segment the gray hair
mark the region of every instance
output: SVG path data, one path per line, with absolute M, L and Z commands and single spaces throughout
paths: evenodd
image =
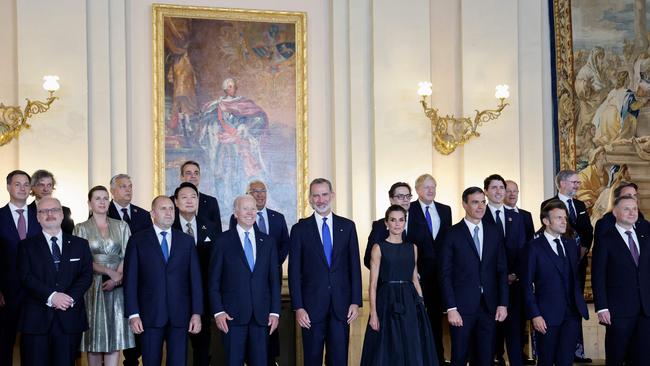
M 117 180 L 125 178 L 131 180 L 131 177 L 127 174 L 121 173 L 112 177 L 110 181 L 110 185 L 111 189 L 114 189 Z
M 254 184 L 260 184 L 267 188 L 265 183 L 263 181 L 259 180 L 254 180 L 249 182 L 246 189 L 246 192 L 248 195 L 251 189 L 251 186 Z
M 254 197 L 250 196 L 252 195 L 245 194 L 236 197 L 233 202 L 233 210 L 234 212 L 237 208 L 241 200 L 250 198 L 251 199 L 254 201 L 255 201 Z
M 565 169 L 567 170 L 560 170 L 557 174 L 555 178 L 555 184 L 557 189 L 559 190 L 560 188 L 560 182 L 568 180 L 569 178 L 570 177 L 577 174 L 577 172 L 573 170 Z

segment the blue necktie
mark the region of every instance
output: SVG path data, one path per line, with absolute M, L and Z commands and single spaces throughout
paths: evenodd
M 254 259 L 253 248 L 252 243 L 249 237 L 249 232 L 245 232 L 244 245 L 244 250 L 245 254 L 250 270 L 253 271 L 254 267 Z
M 166 237 L 166 235 L 169 233 L 165 231 L 162 231 L 160 234 L 162 235 L 162 239 L 161 246 L 162 252 L 165 262 L 167 262 L 169 257 L 169 252 L 168 243 Z
M 480 259 L 481 255 L 481 248 L 479 236 L 479 228 L 480 227 L 476 226 L 474 228 L 474 233 L 472 237 L 473 240 L 478 254 Z
M 576 212 L 574 206 L 572 202 L 572 199 L 567 200 L 567 201 L 569 212 L 569 218 L 572 224 L 576 222 Z
M 430 214 L 429 210 L 429 206 L 424 207 L 426 208 L 425 216 L 430 233 L 433 233 L 432 227 L 433 228 L 431 215 Z
M 332 242 L 331 235 L 329 229 L 329 227 L 326 222 L 327 218 L 323 218 L 322 233 L 322 238 L 324 251 L 328 266 L 331 266 Z
M 261 232 L 267 234 L 267 232 L 265 220 L 263 215 L 261 211 L 259 211 L 258 213 L 257 211 L 258 219 L 258 227 Z
M 61 252 L 59 247 L 57 244 L 57 237 L 51 237 L 52 249 L 52 254 L 54 265 L 57 271 L 59 270 L 60 259 L 61 257 Z

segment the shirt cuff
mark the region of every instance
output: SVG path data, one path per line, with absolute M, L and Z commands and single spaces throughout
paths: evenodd
M 52 300 L 53 296 L 57 293 L 56 291 L 51 294 L 50 295 L 47 299 L 46 305 L 49 307 L 53 307 Z
M 225 313 L 225 311 L 220 311 L 222 312 L 215 313 L 214 316 L 215 318 L 220 315 Z
M 128 319 L 130 320 L 137 317 L 139 318 L 139 313 L 134 314 L 130 315 Z
M 609 312 L 610 311 L 606 308 L 604 309 L 599 310 L 598 309 L 597 314 L 603 313 L 601 312 L 607 312 L 605 311 Z
M 455 307 L 447 309 L 447 314 L 449 311 L 456 310 L 457 310 L 457 307 Z
M 280 317 L 279 314 L 275 313 L 270 313 L 269 316 L 273 316 L 279 318 Z

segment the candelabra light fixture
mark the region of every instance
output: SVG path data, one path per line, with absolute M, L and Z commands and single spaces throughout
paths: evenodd
M 57 98 L 54 94 L 60 87 L 58 81 L 60 77 L 53 75 L 48 75 L 43 77 L 43 88 L 49 92 L 49 96 L 45 101 L 31 100 L 26 98 L 27 104 L 22 111 L 20 106 L 6 106 L 0 102 L 0 146 L 7 144 L 13 139 L 18 137 L 19 133 L 24 129 L 28 129 L 32 126 L 26 121 L 31 117 L 36 114 L 42 113 L 48 111 L 51 105 Z
M 418 93 L 421 97 L 421 103 L 425 114 L 431 122 L 434 148 L 444 155 L 450 155 L 459 146 L 465 144 L 470 138 L 480 136 L 476 129 L 484 123 L 498 118 L 503 110 L 509 104 L 504 102 L 509 96 L 509 85 L 497 85 L 496 88 L 495 96 L 499 101 L 497 108 L 492 110 L 475 110 L 475 114 L 474 118 L 466 117 L 455 117 L 451 115 L 440 116 L 437 109 L 428 105 L 427 100 L 432 93 L 432 84 L 429 82 L 420 82 L 418 85 Z

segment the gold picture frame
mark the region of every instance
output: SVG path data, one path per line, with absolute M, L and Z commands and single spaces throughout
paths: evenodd
M 270 206 L 284 213 L 288 223 L 292 224 L 302 217 L 308 208 L 307 192 L 308 184 L 307 113 L 306 12 L 294 12 L 201 7 L 152 4 L 153 35 L 153 74 L 154 194 L 170 194 L 178 183 L 180 163 L 186 160 L 200 161 L 202 174 L 201 190 L 218 197 L 222 207 L 222 223 L 228 223 L 233 196 L 245 193 L 243 187 L 251 180 L 264 180 L 269 190 Z M 227 82 L 234 91 L 231 95 L 224 89 Z M 234 93 L 242 90 L 246 97 Z M 224 119 L 226 114 L 232 119 Z

